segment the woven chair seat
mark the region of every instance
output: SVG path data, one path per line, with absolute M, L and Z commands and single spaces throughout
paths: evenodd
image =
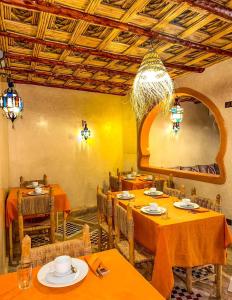
M 145 249 L 145 248 L 138 244 L 135 244 L 134 253 L 134 260 L 135 264 L 152 261 L 154 260 L 154 256 Z M 123 240 L 119 242 L 118 241 L 117 246 L 118 250 L 120 251 L 127 260 L 129 260 L 129 244 L 127 240 Z

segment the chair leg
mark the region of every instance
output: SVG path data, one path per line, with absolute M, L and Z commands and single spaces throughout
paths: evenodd
M 63 212 L 63 241 L 67 240 L 66 239 L 66 226 L 67 216 L 66 212 Z
M 98 250 L 101 251 L 102 249 L 102 229 L 99 225 L 98 234 Z
M 59 212 L 56 212 L 56 232 L 58 232 L 59 220 Z
M 108 249 L 112 249 L 113 247 L 113 237 L 112 232 L 110 235 L 109 233 L 108 242 Z
M 192 268 L 190 267 L 188 268 L 186 268 L 186 284 L 187 290 L 190 294 L 192 291 Z
M 216 275 L 215 279 L 216 287 L 216 297 L 217 299 L 221 299 L 222 295 L 222 266 L 220 265 L 215 265 L 214 268 L 215 266 L 215 271 Z
M 13 242 L 12 227 L 12 223 L 10 223 L 9 228 L 9 250 L 10 264 L 14 263 L 13 262 Z

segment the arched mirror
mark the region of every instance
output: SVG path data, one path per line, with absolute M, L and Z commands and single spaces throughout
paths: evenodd
M 202 94 L 187 88 L 181 88 L 176 90 L 176 99 L 178 99 L 178 103 L 183 111 L 183 121 L 179 124 L 179 128 L 174 124 L 170 114 L 164 115 L 157 106 L 152 109 L 143 121 L 140 128 L 139 141 L 139 165 L 140 169 L 164 174 L 168 174 L 172 173 L 174 176 L 221 184 L 225 182 L 225 173 L 223 160 L 226 144 L 226 133 L 223 119 L 219 111 L 213 102 Z M 172 112 L 176 114 L 176 109 Z

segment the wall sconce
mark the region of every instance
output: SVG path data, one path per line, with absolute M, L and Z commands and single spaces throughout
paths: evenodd
M 173 130 L 176 134 L 178 132 L 180 128 L 180 124 L 183 120 L 183 114 L 184 110 L 180 105 L 179 99 L 177 98 L 176 97 L 174 105 L 171 109 L 171 119 L 173 123 Z
M 90 137 L 91 133 L 87 126 L 87 122 L 84 120 L 82 120 L 82 124 L 83 130 L 81 130 L 81 135 L 83 139 L 87 141 L 88 138 Z

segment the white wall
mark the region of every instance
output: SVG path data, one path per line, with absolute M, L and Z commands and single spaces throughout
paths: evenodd
M 207 107 L 202 104 L 195 104 L 192 102 L 185 102 L 180 104 L 184 110 L 184 116 L 178 133 L 174 133 L 172 127 L 172 123 L 170 119 L 170 114 L 164 114 L 161 112 L 155 119 L 151 127 L 149 135 L 149 144 L 150 158 L 149 163 L 151 166 L 171 168 L 170 167 L 184 166 L 207 165 L 215 163 L 220 141 L 218 129 L 213 116 L 209 114 Z

